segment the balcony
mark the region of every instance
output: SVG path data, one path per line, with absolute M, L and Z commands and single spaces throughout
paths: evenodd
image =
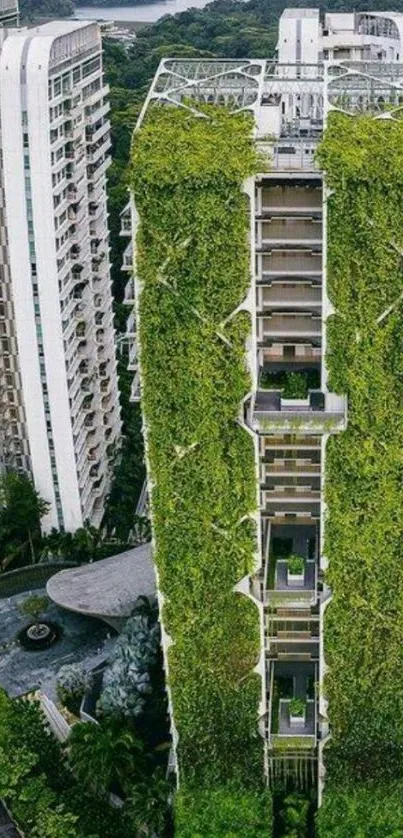
M 269 390 L 259 390 L 254 395 L 251 401 L 249 420 L 252 429 L 260 433 L 269 433 L 281 429 L 285 432 L 331 433 L 345 430 L 347 423 L 347 409 L 345 397 L 330 393 L 326 393 L 316 390 L 311 390 L 307 398 L 299 399 L 287 399 L 282 397 L 281 391 Z
M 320 278 L 322 274 L 322 255 L 320 251 L 294 249 L 271 249 L 269 253 L 263 254 L 262 259 L 262 272 L 269 280 L 275 277 L 283 277 Z
M 130 400 L 133 402 L 139 402 L 141 397 L 140 386 L 140 379 L 139 372 L 136 372 L 133 379 L 130 396 Z
M 274 282 L 267 286 L 258 289 L 257 307 L 261 311 L 273 308 L 313 308 L 319 311 L 322 300 L 322 293 L 321 286 L 317 284 L 301 282 L 299 283 Z
M 129 350 L 128 369 L 132 371 L 136 370 L 138 365 L 138 353 L 137 340 L 134 338 L 130 343 Z
M 283 214 L 285 211 L 294 213 L 297 212 L 303 214 L 309 213 L 313 210 L 319 213 L 322 211 L 322 187 L 319 182 L 313 185 L 309 183 L 302 182 L 295 184 L 277 184 L 265 181 L 260 189 L 261 199 L 262 215 L 269 214 L 276 212 Z
M 277 312 L 259 317 L 257 322 L 258 336 L 258 341 L 262 342 L 279 338 L 283 338 L 289 340 L 292 338 L 310 338 L 308 339 L 320 338 L 322 333 L 322 321 L 320 315 L 309 312 L 294 312 Z
M 129 271 L 133 271 L 133 251 L 132 242 L 130 242 L 126 248 L 124 252 L 123 257 L 122 270 Z
M 135 281 L 132 275 L 129 280 L 126 284 L 125 288 L 124 301 L 123 299 L 124 304 L 129 305 L 135 305 Z
M 274 750 L 285 751 L 296 751 L 314 749 L 316 742 L 316 707 L 315 684 L 317 677 L 317 666 L 314 662 L 292 661 L 287 662 L 273 661 L 270 667 L 269 738 L 269 744 Z
M 320 219 L 316 220 L 312 218 L 296 218 L 288 217 L 284 218 L 274 217 L 269 220 L 265 220 L 258 222 L 258 240 L 260 240 L 262 247 L 277 245 L 293 246 L 301 246 L 314 245 L 321 246 L 322 242 L 322 225 Z
M 281 372 L 312 371 L 319 370 L 321 366 L 322 356 L 322 350 L 321 346 L 313 346 L 312 343 L 298 343 L 292 344 L 279 342 L 273 342 L 271 346 L 265 346 L 260 349 L 264 368 L 267 367 L 272 372 Z

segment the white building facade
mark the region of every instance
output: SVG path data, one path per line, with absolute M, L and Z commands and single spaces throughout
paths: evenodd
M 0 109 L 2 164 L 0 183 L 1 260 L 0 284 L 1 288 L 0 329 L 3 340 L 2 365 L 4 370 L 2 429 L 4 465 L 30 471 L 40 495 L 51 505 L 43 525 L 74 531 L 86 520 L 99 525 L 110 480 L 109 459 L 119 439 L 120 423 L 109 263 L 106 193 L 106 171 L 110 161 L 110 142 L 108 88 L 103 82 L 101 38 L 97 23 L 55 22 L 30 30 L 6 29 L 0 56 Z

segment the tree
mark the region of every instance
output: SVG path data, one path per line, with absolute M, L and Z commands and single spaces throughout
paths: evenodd
M 58 805 L 54 810 L 44 809 L 39 813 L 35 827 L 31 834 L 33 838 L 62 838 L 80 838 L 81 833 L 78 832 L 76 827 L 78 820 L 78 816 L 66 811 L 62 805 Z
M 42 517 L 48 512 L 49 504 L 41 498 L 30 479 L 26 476 L 11 472 L 7 472 L 0 477 L 0 551 L 3 558 L 2 567 L 6 566 L 17 556 L 23 556 L 30 551 L 32 561 L 35 562 L 35 545 L 40 541 L 40 524 Z
M 128 816 L 139 838 L 147 838 L 156 835 L 163 835 L 169 814 L 169 806 L 172 789 L 171 785 L 166 778 L 164 770 L 158 766 L 151 777 L 134 784 L 127 802 L 128 808 Z
M 43 596 L 36 594 L 32 594 L 23 600 L 23 602 L 19 604 L 18 608 L 22 614 L 30 618 L 34 623 L 38 622 L 41 616 L 46 611 L 49 604 L 49 600 L 47 596 Z
M 88 723 L 79 723 L 74 726 L 69 741 L 69 759 L 71 767 L 80 783 L 89 790 L 93 791 L 101 797 L 107 795 L 113 784 L 118 783 L 121 788 L 125 790 L 129 778 L 144 768 L 144 760 L 143 745 L 133 732 L 115 723 L 105 721 L 100 724 Z

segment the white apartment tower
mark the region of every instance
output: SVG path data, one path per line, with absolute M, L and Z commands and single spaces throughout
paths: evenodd
M 1 139 L 0 202 L 0 332 L 2 343 L 0 382 L 3 464 L 31 472 L 38 492 L 51 506 L 43 526 L 75 530 L 86 520 L 99 525 L 110 480 L 109 457 L 119 437 L 120 425 L 111 291 L 110 287 L 106 192 L 106 171 L 110 162 L 110 143 L 108 89 L 103 81 L 101 37 L 97 23 L 75 22 L 53 22 L 37 28 L 4 30 L 0 55 L 0 115 Z

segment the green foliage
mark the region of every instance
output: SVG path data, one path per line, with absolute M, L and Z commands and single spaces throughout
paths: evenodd
M 57 694 L 59 701 L 67 707 L 71 712 L 78 714 L 85 691 L 91 682 L 90 678 L 81 662 L 63 665 L 57 673 Z
M 287 559 L 288 572 L 292 574 L 299 575 L 303 573 L 305 565 L 304 559 L 302 556 L 295 554 L 291 554 Z
M 342 789 L 332 788 L 327 788 L 322 805 L 317 814 L 318 835 L 322 838 L 376 838 L 399 838 L 403 833 L 403 798 L 401 782 L 394 782 L 387 785 L 382 784 L 369 785 L 355 784 Z
M 35 622 L 37 622 L 47 609 L 49 602 L 49 597 L 36 594 L 32 594 L 24 599 L 19 605 L 19 609 L 22 614 L 31 618 Z
M 298 716 L 303 716 L 305 711 L 305 703 L 302 699 L 298 698 L 292 698 L 289 703 L 289 709 L 290 715 L 297 717 Z
M 166 772 L 161 767 L 157 767 L 151 777 L 134 784 L 127 803 L 131 823 L 137 835 L 151 838 L 155 835 L 162 836 L 166 834 L 167 820 L 169 816 L 168 809 L 169 803 L 172 797 L 172 786 L 166 778 Z
M 45 725 L 42 713 L 37 703 L 20 700 L 11 701 L 4 692 L 0 690 L 0 797 L 5 800 L 17 822 L 22 828 L 27 838 L 127 838 L 131 828 L 125 812 L 111 808 L 104 798 L 101 807 L 93 792 L 83 789 L 66 765 L 64 753 Z
M 69 760 L 72 770 L 83 787 L 101 797 L 105 797 L 117 782 L 122 789 L 127 791 L 129 787 L 129 782 L 135 772 L 141 774 L 141 766 L 144 774 L 144 763 L 143 744 L 130 730 L 111 722 L 104 721 L 100 724 L 88 723 L 78 723 L 74 725 L 69 741 Z
M 145 706 L 146 698 L 152 691 L 150 670 L 156 665 L 160 641 L 159 624 L 146 615 L 139 613 L 129 619 L 114 647 L 112 659 L 104 674 L 103 681 L 103 689 L 99 704 L 100 710 L 105 716 L 117 719 L 130 719 L 141 715 Z
M 175 834 L 176 838 L 268 838 L 272 833 L 272 809 L 271 796 L 269 792 L 258 792 L 239 787 L 235 783 L 221 786 L 191 791 L 180 789 L 176 799 Z
M 71 17 L 74 13 L 74 3 L 70 0 L 20 0 L 19 5 L 20 12 L 23 24 L 25 25 L 43 18 L 48 19 L 52 17 Z
M 392 772 L 396 778 L 402 775 L 403 732 L 400 723 L 403 712 L 402 668 L 403 664 L 403 619 L 400 605 L 403 595 L 403 569 L 401 549 L 403 534 L 402 475 L 403 428 L 402 299 L 403 289 L 402 249 L 403 245 L 403 123 L 332 114 L 318 157 L 333 193 L 328 200 L 328 293 L 336 312 L 328 322 L 328 365 L 331 389 L 348 395 L 349 414 L 347 431 L 330 439 L 327 448 L 325 494 L 327 509 L 324 550 L 329 560 L 327 579 L 333 590 L 333 599 L 326 611 L 325 628 L 326 659 L 329 667 L 325 685 L 333 737 L 328 759 L 328 794 L 336 794 L 333 786 L 342 787 L 346 779 L 383 782 Z
M 307 831 L 308 827 L 308 819 L 311 802 L 309 798 L 305 795 L 297 792 L 291 792 L 285 796 L 282 802 L 282 808 L 279 814 L 282 822 L 284 831 L 282 834 L 283 838 L 305 838 L 305 836 L 311 834 Z
M 179 758 L 182 783 L 221 784 L 231 777 L 241 778 L 246 787 L 261 780 L 262 748 L 257 729 L 259 681 L 252 673 L 259 649 L 258 615 L 252 603 L 233 591 L 237 582 L 252 570 L 256 536 L 249 516 L 256 507 L 253 444 L 237 422 L 239 404 L 250 386 L 245 364 L 245 339 L 250 327 L 244 314 L 225 322 L 244 297 L 249 285 L 248 202 L 241 190 L 242 182 L 258 166 L 251 136 L 251 121 L 244 113 L 233 117 L 224 109 L 205 107 L 205 118 L 196 119 L 184 110 L 166 107 L 152 110 L 133 147 L 132 184 L 140 217 L 138 240 L 138 271 L 141 282 L 140 311 L 144 413 L 148 426 L 148 450 L 153 486 L 152 502 L 157 564 L 161 589 L 165 595 L 164 622 L 175 643 L 169 651 L 170 682 L 179 741 Z
M 40 498 L 32 482 L 27 476 L 18 474 L 14 472 L 6 472 L 0 478 L 0 564 L 4 568 L 17 557 L 22 562 L 35 559 L 35 545 L 40 541 L 40 521 L 48 509 L 48 504 Z

